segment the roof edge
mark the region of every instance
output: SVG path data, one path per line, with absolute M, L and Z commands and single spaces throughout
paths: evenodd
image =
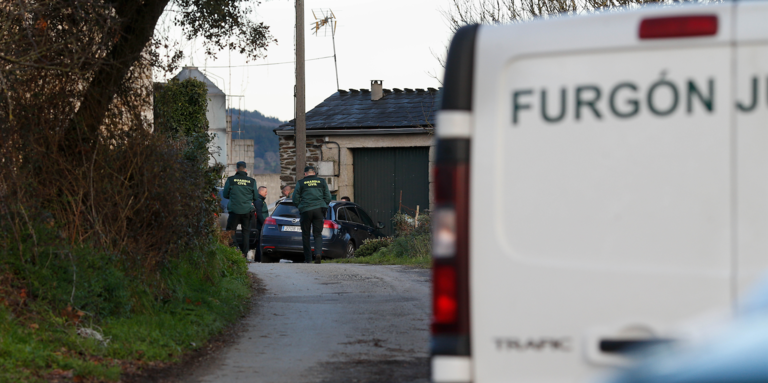
M 381 129 L 377 128 L 371 129 L 345 129 L 347 130 L 333 129 L 325 130 L 321 129 L 307 130 L 306 133 L 307 136 L 322 136 L 345 135 L 380 135 L 403 134 L 431 134 L 434 132 L 434 128 L 415 128 L 409 127 L 407 128 L 389 128 Z M 274 131 L 277 136 L 294 136 L 294 130 L 281 130 L 275 129 Z

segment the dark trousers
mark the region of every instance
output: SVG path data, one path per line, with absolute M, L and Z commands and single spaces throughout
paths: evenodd
M 228 225 L 227 230 L 236 230 L 238 224 L 241 224 L 242 242 L 240 243 L 240 247 L 242 254 L 247 255 L 249 249 L 251 218 L 253 217 L 253 213 L 240 214 L 230 213 L 228 221 Z
M 322 253 L 322 235 L 324 216 L 322 207 L 301 213 L 301 217 L 300 222 L 302 234 L 303 248 L 305 263 L 310 263 L 312 259 L 310 239 L 310 229 L 314 237 L 315 257 L 319 259 Z

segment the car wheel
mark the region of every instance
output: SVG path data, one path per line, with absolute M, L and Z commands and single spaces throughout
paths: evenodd
M 354 242 L 350 240 L 347 244 L 346 247 L 345 257 L 348 258 L 354 258 L 355 254 L 355 246 Z
M 264 263 L 275 263 L 276 261 L 277 260 L 270 255 L 269 255 L 263 252 L 262 253 L 261 258 L 261 262 Z

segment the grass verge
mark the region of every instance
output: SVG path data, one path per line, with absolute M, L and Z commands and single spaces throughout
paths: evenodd
M 85 381 L 119 381 L 121 374 L 178 360 L 185 352 L 202 347 L 206 341 L 240 316 L 245 309 L 250 292 L 247 264 L 237 251 L 221 245 L 213 245 L 205 255 L 191 255 L 184 260 L 171 262 L 162 272 L 162 289 L 167 292 L 163 298 L 155 299 L 136 291 L 129 294 L 124 291 L 141 288 L 110 264 L 92 261 L 98 256 L 64 257 L 52 256 L 45 265 L 24 268 L 5 265 L 1 267 L 0 289 L 3 297 L 0 301 L 0 382 Z M 110 275 L 102 282 L 98 275 Z M 23 285 L 19 281 L 38 281 Z M 208 267 L 199 267 L 201 262 Z
M 384 265 L 408 265 L 426 268 L 431 267 L 431 237 L 427 231 L 426 233 L 412 233 L 394 238 L 385 238 L 370 240 L 366 241 L 356 252 L 354 258 L 333 260 L 329 262 L 342 263 L 375 264 Z
M 431 268 L 431 258 L 425 258 L 399 257 L 398 256 L 387 254 L 380 254 L 378 253 L 367 257 L 362 257 L 335 259 L 326 262 L 333 263 L 372 264 L 379 265 L 403 265 L 416 266 L 424 268 Z

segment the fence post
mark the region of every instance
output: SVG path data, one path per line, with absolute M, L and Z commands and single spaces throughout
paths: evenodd
M 417 205 L 415 216 L 415 227 L 418 227 L 418 223 L 419 209 L 419 205 Z

